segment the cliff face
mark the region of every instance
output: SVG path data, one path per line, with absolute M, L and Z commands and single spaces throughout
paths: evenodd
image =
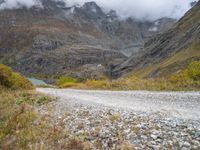
M 200 2 L 198 2 L 190 11 L 186 13 L 184 17 L 179 20 L 171 29 L 149 40 L 145 45 L 143 50 L 141 50 L 140 56 L 137 57 L 133 55 L 126 61 L 122 64 L 116 67 L 114 73 L 115 76 L 119 76 L 130 71 L 136 72 L 136 73 L 140 72 L 139 75 L 142 75 L 141 71 L 144 73 L 144 77 L 149 77 L 164 76 L 177 71 L 182 68 L 186 65 L 192 60 L 199 60 L 200 58 L 200 19 Z
M 77 70 L 83 69 L 86 72 L 93 72 L 95 69 L 96 74 L 104 74 L 111 64 L 116 65 L 128 59 L 126 58 L 132 54 L 138 55 L 140 52 L 138 51 L 150 37 L 163 31 L 171 27 L 175 21 L 173 19 L 165 18 L 152 22 L 143 22 L 132 19 L 123 20 L 119 19 L 115 11 L 111 11 L 108 13 L 103 12 L 101 8 L 94 2 L 89 2 L 80 7 L 75 6 L 71 7 L 66 6 L 65 3 L 59 1 L 41 0 L 43 8 L 33 7 L 29 9 L 25 8 L 6 10 L 1 10 L 0 17 L 0 62 L 10 65 L 16 70 L 28 75 L 31 74 L 72 74 L 76 76 L 83 76 Z

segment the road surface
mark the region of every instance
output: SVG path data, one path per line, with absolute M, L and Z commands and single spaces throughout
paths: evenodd
M 176 117 L 186 119 L 200 119 L 200 92 L 159 92 L 137 91 L 109 91 L 87 90 L 63 89 L 54 89 L 38 88 L 37 91 L 46 94 L 54 96 L 59 97 L 58 103 L 63 106 L 63 107 L 69 103 L 78 103 L 84 105 L 95 107 L 109 107 L 113 109 L 121 109 L 131 111 L 150 113 L 154 113 L 159 112 L 163 113 L 171 117 Z

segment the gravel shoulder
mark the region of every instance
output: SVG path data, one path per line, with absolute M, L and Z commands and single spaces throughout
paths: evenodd
M 120 109 L 128 111 L 140 112 L 149 113 L 147 114 L 155 113 L 159 112 L 166 116 L 180 118 L 185 119 L 189 119 L 200 120 L 200 92 L 159 92 L 137 91 L 109 91 L 87 90 L 61 89 L 48 89 L 38 88 L 37 91 L 54 96 L 60 98 L 58 102 L 62 107 L 67 106 L 74 103 L 82 105 L 91 106 L 95 108 L 109 107 L 113 109 Z
M 66 89 L 48 89 L 38 88 L 37 91 L 57 97 L 59 99 L 51 104 L 52 109 L 49 113 L 49 108 L 42 108 L 40 112 L 45 113 L 52 118 L 54 122 L 59 125 L 63 133 L 67 133 L 69 139 L 78 139 L 84 142 L 88 147 L 84 149 L 99 150 L 148 150 L 159 150 L 161 149 L 166 150 L 170 149 L 191 150 L 200 150 L 200 92 L 158 92 L 136 91 L 98 91 Z

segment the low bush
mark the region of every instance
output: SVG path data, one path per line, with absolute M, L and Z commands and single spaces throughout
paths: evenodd
M 0 64 L 0 84 L 3 88 L 4 87 L 12 89 L 34 89 L 34 87 L 30 81 L 20 74 L 16 72 L 12 71 L 12 69 L 11 68 L 6 66 L 2 64 Z
M 61 88 L 67 88 L 71 87 L 76 86 L 76 85 L 79 81 L 80 80 L 71 77 L 63 76 L 61 77 L 59 77 L 57 81 L 57 85 Z
M 10 87 L 11 85 L 10 81 L 9 80 L 12 75 L 12 71 L 11 68 L 8 67 L 4 65 L 0 64 L 0 85 L 7 87 Z
M 111 82 L 107 80 L 88 80 L 85 82 L 85 86 L 89 88 L 98 89 L 110 89 L 111 87 Z
M 30 93 L 27 92 L 22 94 L 17 100 L 16 98 L 16 104 L 19 105 L 25 104 L 34 105 L 39 105 L 39 106 L 47 103 L 53 100 L 49 97 L 45 96 L 44 96 L 40 94 L 38 94 L 34 92 L 31 91 Z
M 190 78 L 194 80 L 200 80 L 200 62 L 196 61 L 194 62 L 192 62 L 189 66 L 187 70 L 187 73 Z

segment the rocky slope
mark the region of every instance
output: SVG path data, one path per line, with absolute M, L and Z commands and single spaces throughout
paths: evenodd
M 34 74 L 53 75 L 67 74 L 78 77 L 90 77 L 103 76 L 107 69 L 111 64 L 118 64 L 124 61 L 132 54 L 138 55 L 138 51 L 150 37 L 164 31 L 169 28 L 174 24 L 175 20 L 167 18 L 163 18 L 154 22 L 145 22 L 135 20 L 130 18 L 126 20 L 121 20 L 117 15 L 115 11 L 111 11 L 106 14 L 95 2 L 90 2 L 86 3 L 82 6 L 67 7 L 62 1 L 44 0 L 40 0 L 41 4 L 30 8 L 8 9 L 1 10 L 0 17 L 0 62 L 10 65 L 16 70 L 21 72 L 26 75 Z
M 189 63 L 194 60 L 200 60 L 200 2 L 198 2 L 190 11 L 186 13 L 184 17 L 179 20 L 171 29 L 153 38 L 146 43 L 143 50 L 141 50 L 140 56 L 133 55 L 126 61 L 122 64 L 116 67 L 114 71 L 114 76 L 119 76 L 127 72 L 134 70 L 135 74 L 145 77 L 150 77 L 165 76 L 175 72 L 184 67 Z

